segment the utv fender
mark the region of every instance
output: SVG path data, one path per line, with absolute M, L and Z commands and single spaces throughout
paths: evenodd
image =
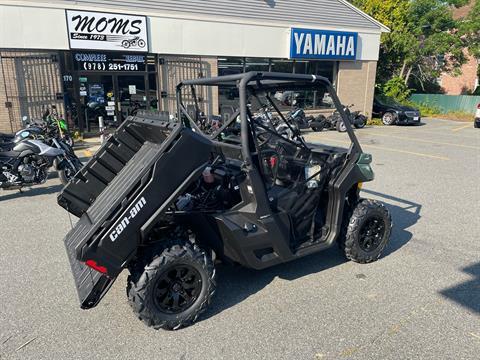
M 359 153 L 356 157 L 356 159 L 349 162 L 349 163 L 337 177 L 330 182 L 329 187 L 329 196 L 330 200 L 328 205 L 327 218 L 327 224 L 330 224 L 330 230 L 327 238 L 326 243 L 330 245 L 336 241 L 341 231 L 345 201 L 348 191 L 356 184 L 373 180 L 373 172 L 369 165 L 372 159 L 370 154 Z

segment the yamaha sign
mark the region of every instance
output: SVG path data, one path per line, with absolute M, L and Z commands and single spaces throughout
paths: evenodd
M 343 60 L 355 60 L 356 56 L 358 37 L 358 33 L 354 32 L 346 32 L 293 28 L 291 29 L 290 50 L 290 58 L 318 59 Z
M 70 49 L 112 50 L 114 51 L 131 52 L 148 52 L 148 44 L 147 21 L 145 16 L 135 16 L 131 15 L 68 10 L 66 12 Z

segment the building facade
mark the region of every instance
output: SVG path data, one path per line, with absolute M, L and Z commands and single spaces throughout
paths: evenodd
M 0 131 L 14 131 L 21 127 L 21 118 L 39 118 L 45 108 L 54 105 L 82 132 L 94 126 L 99 115 L 119 123 L 135 109 L 155 109 L 171 113 L 175 111 L 175 85 L 184 79 L 237 73 L 247 71 L 274 71 L 322 75 L 333 82 L 343 103 L 353 105 L 367 115 L 371 115 L 376 71 L 381 33 L 389 29 L 343 0 L 299 0 L 294 2 L 286 0 L 184 0 L 180 1 L 154 0 L 144 1 L 108 0 L 0 1 Z M 228 110 L 228 92 L 220 90 L 201 95 L 205 111 L 214 115 Z M 318 94 L 312 94 L 304 104 L 308 111 L 329 111 Z

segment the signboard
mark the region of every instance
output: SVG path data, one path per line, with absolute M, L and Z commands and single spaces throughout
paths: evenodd
M 137 16 L 122 14 L 69 10 L 66 11 L 68 32 L 70 47 L 72 49 L 109 50 L 128 52 L 148 52 L 148 42 L 147 21 L 145 16 Z
M 72 56 L 75 70 L 97 72 L 125 72 L 146 71 L 146 56 L 138 54 L 129 54 L 107 53 L 74 52 Z
M 291 28 L 290 51 L 290 58 L 317 59 L 342 60 L 355 60 L 356 56 L 358 39 L 358 33 L 354 32 L 347 32 L 320 30 L 296 28 Z

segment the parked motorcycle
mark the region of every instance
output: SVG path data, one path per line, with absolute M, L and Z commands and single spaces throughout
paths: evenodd
M 54 160 L 58 157 L 63 157 L 64 151 L 60 149 L 56 149 L 49 146 L 38 140 L 27 139 L 19 142 L 10 149 L 7 148 L 0 152 L 0 188 L 5 189 L 21 189 L 22 187 L 42 184 L 47 180 L 48 174 L 48 168 L 52 165 Z
M 346 132 L 346 127 L 343 121 L 339 112 L 336 109 L 328 118 L 323 115 L 318 115 L 316 119 L 315 131 L 330 130 L 336 130 L 340 132 Z M 365 127 L 367 121 L 367 117 L 358 111 L 350 112 L 350 108 L 354 106 L 354 104 L 344 107 L 344 111 L 346 111 L 351 123 L 354 127 L 359 129 Z
M 45 139 L 37 132 L 29 128 L 21 131 L 17 133 L 11 142 L 4 142 L 0 143 L 0 188 L 9 189 L 13 189 L 40 184 L 46 182 L 48 169 L 53 166 L 58 171 L 60 180 L 64 185 L 80 170 L 83 165 L 74 152 L 72 148 L 61 140 L 54 138 Z
M 74 140 L 69 131 L 68 125 L 66 121 L 59 115 L 57 110 L 55 106 L 52 106 L 52 109 L 47 109 L 43 116 L 45 136 L 60 139 L 73 148 L 74 144 Z

